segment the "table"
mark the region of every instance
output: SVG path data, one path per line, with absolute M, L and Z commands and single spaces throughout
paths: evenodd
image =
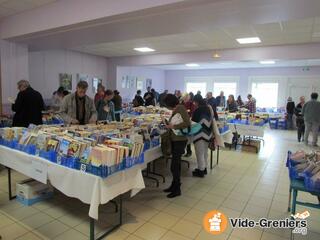
M 100 204 L 105 204 L 120 195 L 120 223 L 110 230 L 102 234 L 98 239 L 101 239 L 122 224 L 122 202 L 121 195 L 131 190 L 131 197 L 138 193 L 141 189 L 145 188 L 145 186 L 141 171 L 141 166 L 137 165 L 123 171 L 118 172 L 104 179 L 100 177 L 53 163 L 45 159 L 2 146 L 0 146 L 0 163 L 8 168 L 9 197 L 10 199 L 14 198 L 11 191 L 11 168 L 33 179 L 46 183 L 46 179 L 50 180 L 51 185 L 69 197 L 73 197 L 78 199 L 87 204 L 90 204 L 89 214 L 90 220 L 90 239 L 94 240 L 94 220 L 98 218 L 98 208 Z M 37 174 L 37 170 L 43 171 L 42 177 Z M 40 178 L 45 177 L 44 180 Z M 37 169 L 36 167 L 41 167 Z
M 232 144 L 233 134 L 230 130 L 224 132 L 219 135 L 221 139 L 220 139 L 219 143 L 220 141 L 223 145 L 224 147 L 224 143 Z M 217 154 L 216 163 L 217 164 L 213 165 L 213 150 L 210 150 L 210 169 L 212 169 L 216 166 L 217 166 L 219 162 L 220 150 L 220 144 L 217 144 Z

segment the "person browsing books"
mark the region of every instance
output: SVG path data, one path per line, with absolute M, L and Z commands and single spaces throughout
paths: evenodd
M 41 94 L 32 88 L 31 87 L 28 81 L 24 80 L 20 80 L 17 85 L 19 92 L 16 99 L 12 101 L 12 111 L 15 112 L 13 119 L 13 127 L 27 127 L 31 124 L 40 125 L 42 124 L 42 112 L 44 109 L 44 102 Z
M 78 81 L 76 92 L 68 95 L 64 98 L 59 111 L 59 114 L 63 119 L 66 124 L 80 124 L 82 125 L 90 123 L 95 123 L 97 119 L 97 114 L 96 109 L 94 105 L 94 101 L 89 97 L 86 94 L 88 87 L 88 83 L 85 81 Z
M 104 99 L 98 101 L 97 103 L 98 121 L 114 121 L 116 120 L 115 115 L 115 109 L 114 104 L 112 100 L 114 96 L 114 93 L 111 91 L 113 90 L 106 90 L 104 95 L 105 95 Z

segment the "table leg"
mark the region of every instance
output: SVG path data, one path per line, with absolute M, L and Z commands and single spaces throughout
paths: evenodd
M 111 228 L 105 232 L 104 232 L 98 237 L 96 239 L 94 233 L 95 223 L 93 218 L 90 218 L 90 240 L 100 240 L 105 239 L 106 236 L 112 232 L 117 229 L 121 226 L 123 221 L 122 218 L 122 209 L 123 211 L 122 204 L 122 195 L 120 195 L 119 198 L 119 211 L 118 211 L 120 215 L 119 216 L 119 223 Z
M 95 232 L 94 234 L 95 228 L 95 221 L 94 223 L 95 220 L 94 219 L 90 217 L 90 240 L 95 240 Z
M 9 196 L 9 200 L 12 200 L 16 198 L 16 195 L 13 196 L 12 191 L 11 175 L 11 169 L 9 168 L 7 168 L 8 172 L 8 186 Z
M 150 174 L 161 177 L 163 179 L 163 183 L 165 183 L 165 179 L 164 175 L 158 173 L 157 174 L 155 169 L 156 161 L 155 159 L 152 163 L 153 168 L 152 172 L 149 172 Z
M 293 189 L 293 197 L 292 204 L 291 213 L 294 215 L 296 212 L 296 204 L 297 194 L 298 194 L 296 189 Z
M 213 150 L 210 150 L 210 169 L 213 169 Z
M 219 161 L 219 156 L 220 148 L 221 147 L 217 146 L 217 157 L 216 161 L 217 159 L 216 165 L 218 165 Z

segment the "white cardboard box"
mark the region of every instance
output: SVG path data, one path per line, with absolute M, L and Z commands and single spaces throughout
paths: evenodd
M 45 199 L 51 198 L 53 195 L 53 187 L 49 184 L 44 184 L 32 179 L 28 179 L 23 181 L 16 184 L 16 187 L 17 201 L 23 204 L 28 206 Z

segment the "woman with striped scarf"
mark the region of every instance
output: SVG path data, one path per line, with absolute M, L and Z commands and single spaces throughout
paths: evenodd
M 198 167 L 193 172 L 193 176 L 203 178 L 207 173 L 208 146 L 213 134 L 213 117 L 211 113 L 212 112 L 209 107 L 205 101 L 202 97 L 198 97 L 193 100 L 196 107 L 192 117 L 192 121 L 199 123 L 203 126 L 200 131 L 194 135 L 193 140 L 195 148 L 196 155 Z

